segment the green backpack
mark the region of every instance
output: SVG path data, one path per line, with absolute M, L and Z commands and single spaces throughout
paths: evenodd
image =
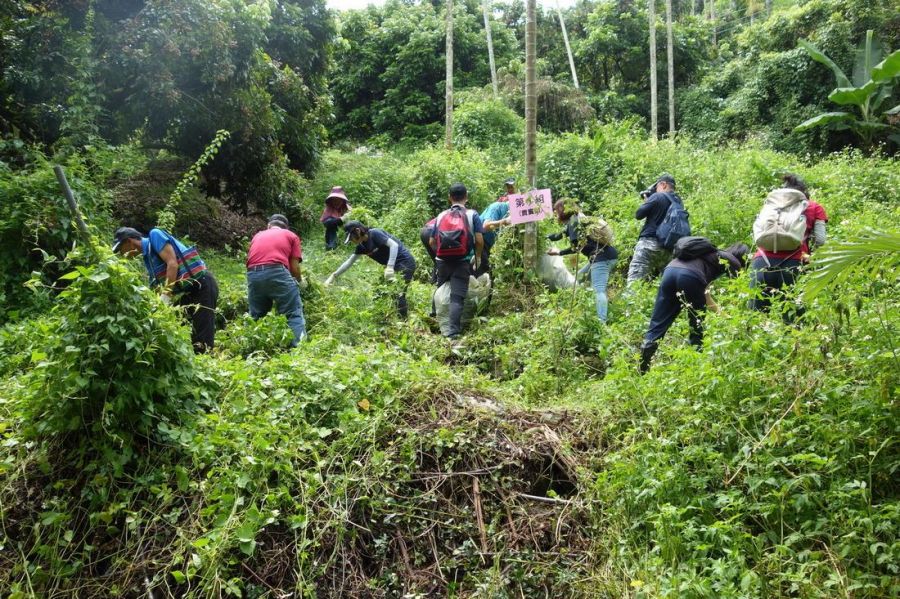
M 614 238 L 614 234 L 612 229 L 608 222 L 599 217 L 591 216 L 584 216 L 579 218 L 579 223 L 580 233 L 597 244 L 600 248 L 612 245 Z

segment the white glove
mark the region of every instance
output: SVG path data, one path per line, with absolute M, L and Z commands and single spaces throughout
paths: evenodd
M 385 280 L 390 281 L 395 281 L 396 279 L 395 271 L 393 267 L 387 266 L 384 271 L 384 276 Z
M 172 297 L 171 293 L 167 292 L 163 292 L 160 297 L 163 303 L 167 305 L 171 305 L 172 303 Z
M 306 278 L 302 277 L 297 282 L 300 290 L 303 291 L 307 290 L 308 286 L 308 282 Z
M 335 275 L 333 274 L 328 276 L 324 282 L 325 287 L 326 286 L 331 286 L 335 281 Z

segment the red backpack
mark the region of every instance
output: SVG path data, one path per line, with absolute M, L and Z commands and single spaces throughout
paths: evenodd
M 454 206 L 438 215 L 435 223 L 436 253 L 437 258 L 462 258 L 467 255 L 472 241 L 473 220 L 474 210 L 468 210 L 461 206 Z

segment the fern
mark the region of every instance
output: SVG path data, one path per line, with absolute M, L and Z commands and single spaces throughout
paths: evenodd
M 892 277 L 895 281 L 900 265 L 900 231 L 877 231 L 869 229 L 855 239 L 823 248 L 817 255 L 812 264 L 814 268 L 803 289 L 803 300 L 812 300 L 824 289 L 842 284 L 854 275 L 866 272 L 871 273 L 881 270 L 884 277 Z

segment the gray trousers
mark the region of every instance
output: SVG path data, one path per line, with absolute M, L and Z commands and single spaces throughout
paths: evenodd
M 640 237 L 635 246 L 627 277 L 627 285 L 630 286 L 636 281 L 649 278 L 651 266 L 654 256 L 664 251 L 658 240 L 654 238 Z

